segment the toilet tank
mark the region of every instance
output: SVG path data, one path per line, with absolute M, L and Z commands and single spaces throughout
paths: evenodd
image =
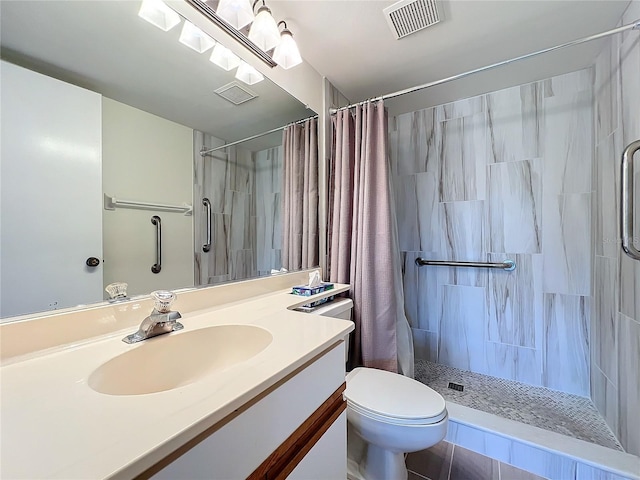
M 346 298 L 340 298 L 329 302 L 314 309 L 312 313 L 319 315 L 348 320 L 351 320 L 351 314 L 353 307 L 353 300 Z
M 316 308 L 311 313 L 318 315 L 326 316 L 348 320 L 352 319 L 353 300 L 346 298 L 340 298 L 327 303 Z M 348 362 L 349 348 L 349 334 L 347 334 L 344 339 L 345 343 L 345 363 Z

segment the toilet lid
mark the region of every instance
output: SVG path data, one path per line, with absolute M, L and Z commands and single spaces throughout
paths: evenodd
M 399 420 L 408 423 L 435 423 L 446 416 L 446 406 L 444 398 L 426 385 L 405 376 L 381 370 L 370 368 L 356 368 L 346 376 L 347 386 L 344 395 L 350 407 L 366 415 L 377 417 Z

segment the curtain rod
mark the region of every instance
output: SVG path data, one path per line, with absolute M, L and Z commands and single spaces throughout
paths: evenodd
M 352 104 L 339 108 L 332 108 L 328 111 L 332 115 L 342 110 L 353 108 L 371 101 L 385 100 L 446 83 L 469 76 L 473 74 L 485 71 L 509 64 L 518 61 L 567 47 L 576 45 L 633 29 L 640 30 L 640 18 L 632 23 L 607 31 L 562 44 L 524 55 L 492 64 L 439 80 L 427 83 L 409 88 L 370 99 L 365 101 Z
M 254 135 L 249 137 L 216 147 L 208 149 L 202 148 L 200 154 L 203 158 L 212 152 L 236 145 L 257 138 L 282 130 L 288 127 L 288 126 L 306 122 L 308 120 L 318 118 L 317 113 L 316 115 L 302 119 L 268 131 Z

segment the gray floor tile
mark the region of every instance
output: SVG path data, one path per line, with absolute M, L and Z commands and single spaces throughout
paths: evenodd
M 451 458 L 453 450 L 453 445 L 447 442 L 443 441 L 428 449 L 408 454 L 406 460 L 407 469 L 433 480 L 447 480 L 451 463 Z
M 499 467 L 500 469 L 500 480 L 544 480 L 544 478 L 529 472 L 525 471 L 504 463 L 500 463 Z
M 455 445 L 449 480 L 499 480 L 499 462 L 493 459 Z

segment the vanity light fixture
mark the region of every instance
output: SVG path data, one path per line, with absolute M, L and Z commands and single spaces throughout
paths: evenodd
M 238 30 L 240 30 L 254 21 L 255 15 L 250 0 L 220 0 L 216 10 L 216 14 L 232 26 Z
M 281 41 L 279 45 L 275 47 L 272 57 L 276 63 L 286 70 L 303 62 L 297 45 L 290 30 L 288 29 L 285 21 L 281 21 L 276 25 L 284 24 L 284 28 L 281 33 Z
M 214 48 L 210 57 L 210 61 L 227 71 L 229 71 L 237 67 L 241 64 L 241 60 L 230 50 L 219 43 L 217 43 Z
M 197 27 L 188 21 L 185 21 L 179 40 L 183 44 L 189 47 L 199 53 L 203 53 L 216 45 L 216 43 L 212 38 Z
M 236 73 L 235 78 L 242 81 L 248 85 L 252 85 L 261 81 L 264 80 L 264 76 L 253 67 L 241 60 L 241 63 Z
M 171 29 L 180 23 L 181 19 L 180 15 L 170 8 L 161 0 L 143 0 L 141 7 L 138 13 L 139 16 L 162 30 L 167 31 Z
M 256 17 L 249 30 L 248 38 L 261 49 L 266 52 L 277 46 L 280 42 L 281 38 L 278 26 L 271 13 L 271 11 L 266 5 L 264 0 L 263 0 L 263 5 L 259 7 Z M 253 5 L 254 9 L 259 0 L 256 0 Z

